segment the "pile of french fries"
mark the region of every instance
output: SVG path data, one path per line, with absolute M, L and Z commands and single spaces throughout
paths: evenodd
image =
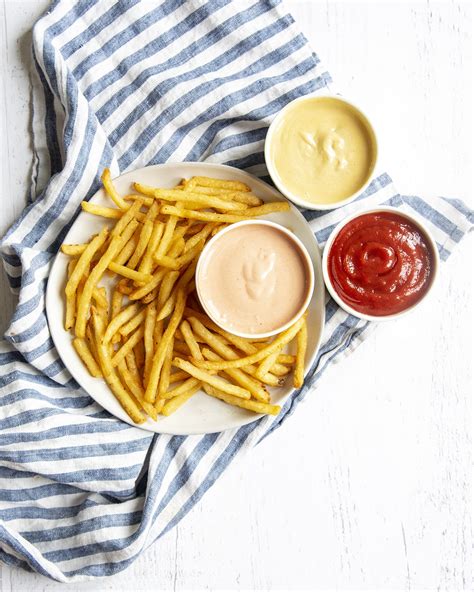
M 293 368 L 293 383 L 296 388 L 302 387 L 307 339 L 306 317 L 302 318 L 291 327 L 272 340 L 256 341 L 240 338 L 221 329 L 204 314 L 195 293 L 194 275 L 199 256 L 207 241 L 227 225 L 258 216 L 290 209 L 286 202 L 264 203 L 242 182 L 201 177 L 184 179 L 173 189 L 161 189 L 134 183 L 135 193 L 121 197 L 112 183 L 109 169 L 104 169 L 102 180 L 105 190 L 115 207 L 104 207 L 88 202 L 82 202 L 83 211 L 116 221 L 113 227 L 108 223 L 86 244 L 62 244 L 61 251 L 70 257 L 66 287 L 65 329 L 74 333 L 73 346 L 91 375 L 105 380 L 113 393 L 134 423 L 140 424 L 149 417 L 156 421 L 159 415 L 169 416 L 200 390 L 226 403 L 259 413 L 277 415 L 281 408 L 271 404 L 268 387 L 281 387 Z M 296 355 L 283 353 L 285 346 L 296 340 Z M 107 278 L 108 289 L 100 283 Z

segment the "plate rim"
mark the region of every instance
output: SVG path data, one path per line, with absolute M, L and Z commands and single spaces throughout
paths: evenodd
M 81 372 L 73 371 L 62 355 L 62 345 L 58 345 L 54 326 L 49 319 L 58 296 L 52 292 L 54 283 L 49 280 L 58 274 L 62 263 L 67 261 L 67 257 L 59 249 L 54 258 L 48 275 L 45 300 L 45 310 L 50 334 L 59 357 L 67 370 L 79 385 L 97 404 L 108 412 L 111 416 L 132 426 L 150 433 L 184 436 L 191 435 L 203 435 L 216 432 L 203 429 L 197 430 L 191 430 L 187 429 L 183 431 L 160 429 L 160 422 L 153 422 L 149 419 L 143 424 L 136 424 L 128 417 L 120 417 L 101 402 L 97 400 L 89 387 L 84 385 L 81 379 Z M 198 162 L 172 162 L 151 165 L 127 171 L 118 176 L 113 178 L 114 182 L 126 176 L 138 174 L 142 171 L 176 169 L 182 166 L 189 168 L 226 170 L 231 175 L 237 174 L 244 177 L 261 188 L 266 194 L 271 193 L 276 200 L 288 202 L 293 212 L 308 228 L 313 238 L 314 244 L 314 253 L 309 253 L 315 269 L 315 288 L 319 285 L 324 290 L 321 253 L 318 241 L 309 223 L 297 207 L 274 187 L 248 172 L 231 166 L 218 163 Z M 317 312 L 319 317 L 319 331 L 313 353 L 306 362 L 304 374 L 305 379 L 317 356 L 321 345 L 325 322 L 325 300 L 322 296 Z M 255 414 L 221 430 L 238 429 L 266 417 L 265 414 Z M 67 243 L 68 236 L 73 232 L 76 225 L 84 212 L 80 211 L 63 239 L 62 244 Z M 90 202 L 100 201 L 101 197 L 105 196 L 104 190 L 101 186 L 90 198 Z M 292 388 L 281 402 L 282 407 L 297 389 Z M 65 333 L 61 319 L 60 323 L 61 329 Z M 76 354 L 78 362 L 81 363 L 80 358 Z M 317 298 L 314 289 L 313 298 Z

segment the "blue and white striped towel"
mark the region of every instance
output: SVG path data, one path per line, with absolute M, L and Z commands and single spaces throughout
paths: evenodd
M 329 363 L 353 350 L 368 333 L 370 325 L 347 315 L 330 301 L 326 309 L 326 327 L 322 347 L 303 389 L 292 397 L 277 418 L 267 417 L 243 428 L 211 435 L 187 437 L 155 436 L 114 419 L 81 390 L 64 367 L 52 343 L 45 314 L 44 295 L 50 266 L 58 247 L 80 208 L 80 201 L 91 196 L 99 186 L 98 174 L 109 165 L 114 176 L 127 170 L 166 161 L 202 160 L 229 164 L 264 177 L 263 139 L 273 115 L 293 98 L 328 88 L 331 79 L 279 0 L 162 0 L 154 2 L 131 0 L 82 0 L 73 3 L 57 0 L 35 26 L 33 38 L 34 158 L 31 204 L 2 240 L 2 256 L 12 288 L 19 292 L 19 304 L 0 348 L 1 379 L 0 416 L 0 557 L 8 564 L 32 569 L 62 582 L 116 573 L 132 563 L 140 552 L 182 519 L 237 456 L 241 457 L 289 416 Z M 380 175 L 360 199 L 366 204 L 390 203 L 412 209 L 425 217 L 435 235 L 443 261 L 472 225 L 473 215 L 460 201 L 438 198 L 428 201 L 398 195 L 388 174 Z M 333 212 L 306 214 L 321 245 L 338 220 L 360 206 L 360 201 Z

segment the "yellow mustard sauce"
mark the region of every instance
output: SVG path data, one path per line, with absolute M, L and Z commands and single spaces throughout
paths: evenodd
M 298 198 L 317 204 L 329 204 L 344 200 L 354 194 L 363 187 L 373 172 L 377 152 L 376 142 L 371 126 L 362 114 L 344 101 L 330 97 L 311 97 L 304 100 L 298 101 L 284 112 L 274 131 L 270 148 L 270 156 L 277 176 L 281 185 Z

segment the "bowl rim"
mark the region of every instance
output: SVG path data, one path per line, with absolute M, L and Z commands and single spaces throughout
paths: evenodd
M 329 293 L 339 306 L 347 312 L 352 315 L 363 320 L 378 322 L 389 321 L 405 315 L 411 312 L 426 299 L 431 292 L 437 280 L 440 262 L 438 249 L 435 241 L 430 231 L 420 217 L 415 214 L 409 213 L 392 206 L 372 206 L 357 211 L 347 216 L 340 222 L 335 227 L 330 234 L 325 244 L 322 257 L 322 270 L 324 282 Z M 427 290 L 419 300 L 407 308 L 399 312 L 391 314 L 378 316 L 366 314 L 358 311 L 349 305 L 340 298 L 332 284 L 328 270 L 328 258 L 330 250 L 335 239 L 341 230 L 351 221 L 361 216 L 372 213 L 377 213 L 380 212 L 388 212 L 395 213 L 417 225 L 426 238 L 433 254 L 433 264 L 430 284 Z
M 298 206 L 310 210 L 324 211 L 331 210 L 341 207 L 350 203 L 363 193 L 373 179 L 379 160 L 379 142 L 377 134 L 371 120 L 363 109 L 353 102 L 340 95 L 328 93 L 322 94 L 315 92 L 292 100 L 281 109 L 274 117 L 268 129 L 264 145 L 264 155 L 266 167 L 273 183 L 284 196 Z M 277 125 L 285 113 L 294 105 L 299 102 L 317 99 L 329 99 L 337 100 L 346 104 L 360 114 L 365 121 L 373 136 L 374 150 L 374 159 L 366 181 L 357 191 L 343 200 L 327 204 L 317 204 L 302 199 L 288 190 L 280 180 L 270 155 L 270 148 L 273 136 Z
M 286 330 L 301 318 L 307 309 L 311 301 L 315 286 L 315 277 L 312 259 L 302 241 L 289 230 L 282 225 L 269 220 L 259 220 L 244 220 L 230 225 L 218 232 L 205 246 L 199 257 L 195 274 L 196 293 L 203 308 L 211 320 L 222 329 L 236 336 L 247 339 L 261 339 L 274 336 Z M 295 315 L 287 322 L 274 330 L 260 333 L 248 333 L 237 331 L 222 324 L 212 313 L 207 306 L 204 298 L 201 293 L 200 286 L 200 279 L 203 263 L 213 246 L 225 234 L 239 227 L 249 225 L 262 225 L 276 228 L 287 236 L 297 247 L 305 260 L 308 275 L 309 285 L 305 299 L 301 307 Z

